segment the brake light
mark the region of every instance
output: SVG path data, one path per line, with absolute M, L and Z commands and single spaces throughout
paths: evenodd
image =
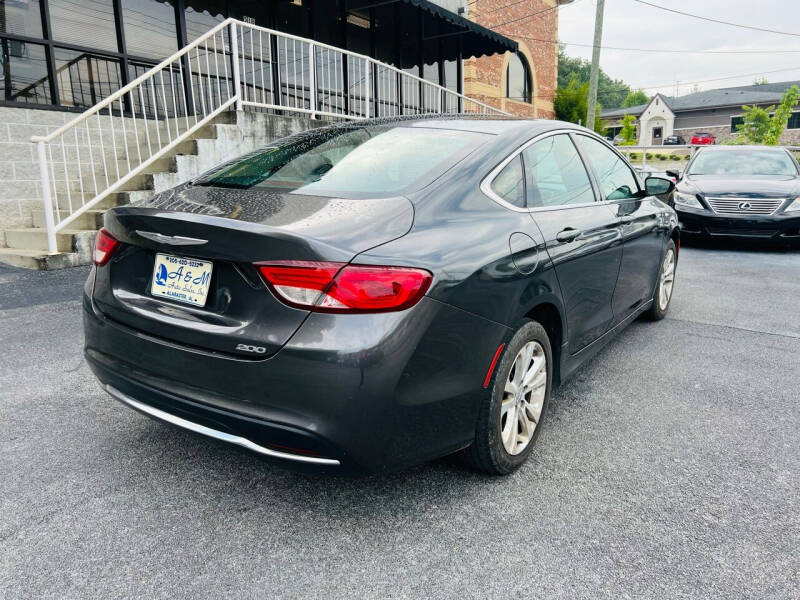
M 286 304 L 316 312 L 351 313 L 385 312 L 403 310 L 416 304 L 430 287 L 432 276 L 427 270 L 414 268 L 386 266 L 356 265 L 334 262 L 281 261 L 255 264 L 275 295 Z
M 98 233 L 95 240 L 95 245 L 93 257 L 94 264 L 98 266 L 103 266 L 108 262 L 119 244 L 119 241 L 114 238 L 104 227 Z

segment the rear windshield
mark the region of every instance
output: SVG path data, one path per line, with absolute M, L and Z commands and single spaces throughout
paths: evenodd
M 373 198 L 399 194 L 429 183 L 491 136 L 475 132 L 389 125 L 321 130 L 290 138 L 280 145 L 272 145 L 225 164 L 200 177 L 193 183 L 200 185 L 241 189 L 260 189 L 311 195 L 353 198 Z
M 764 149 L 757 150 L 701 151 L 689 168 L 689 175 L 768 175 L 791 176 L 797 175 L 797 171 L 793 161 L 785 151 Z

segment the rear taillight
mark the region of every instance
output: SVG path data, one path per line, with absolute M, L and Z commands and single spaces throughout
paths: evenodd
M 416 304 L 429 288 L 432 280 L 431 273 L 423 269 L 387 266 L 355 265 L 333 262 L 281 261 L 268 263 L 256 263 L 257 267 L 275 295 L 286 304 L 316 312 L 351 313 L 382 312 L 403 310 Z
M 105 265 L 110 259 L 112 255 L 120 243 L 103 227 L 98 233 L 96 237 L 93 259 L 95 265 L 100 266 Z

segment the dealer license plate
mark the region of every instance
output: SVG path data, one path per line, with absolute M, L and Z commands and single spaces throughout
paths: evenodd
M 204 306 L 209 292 L 213 262 L 166 254 L 158 253 L 156 256 L 151 287 L 151 295 L 159 297 L 166 297 L 176 301 L 199 306 Z

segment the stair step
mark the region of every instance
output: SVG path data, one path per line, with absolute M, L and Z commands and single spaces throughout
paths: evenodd
M 18 267 L 36 270 L 49 270 L 67 268 L 79 265 L 78 256 L 76 253 L 68 252 L 60 252 L 52 255 L 40 250 L 30 250 L 14 248 L 0 248 L 0 262 Z
M 29 250 L 37 250 L 45 253 L 48 247 L 47 238 L 47 231 L 43 228 L 23 228 L 21 229 L 10 229 L 5 231 L 6 235 L 6 242 L 9 248 Z M 66 229 L 56 233 L 56 245 L 59 252 L 69 253 L 73 251 L 73 239 L 76 235 L 83 234 L 92 234 L 96 232 L 89 230 Z
M 100 209 L 91 209 L 77 217 L 70 225 L 72 229 L 85 230 L 99 229 L 103 223 L 103 216 L 106 210 Z M 34 228 L 45 228 L 45 217 L 43 209 L 32 212 L 33 220 L 33 224 Z M 70 216 L 69 211 L 59 211 L 60 220 L 64 220 Z

